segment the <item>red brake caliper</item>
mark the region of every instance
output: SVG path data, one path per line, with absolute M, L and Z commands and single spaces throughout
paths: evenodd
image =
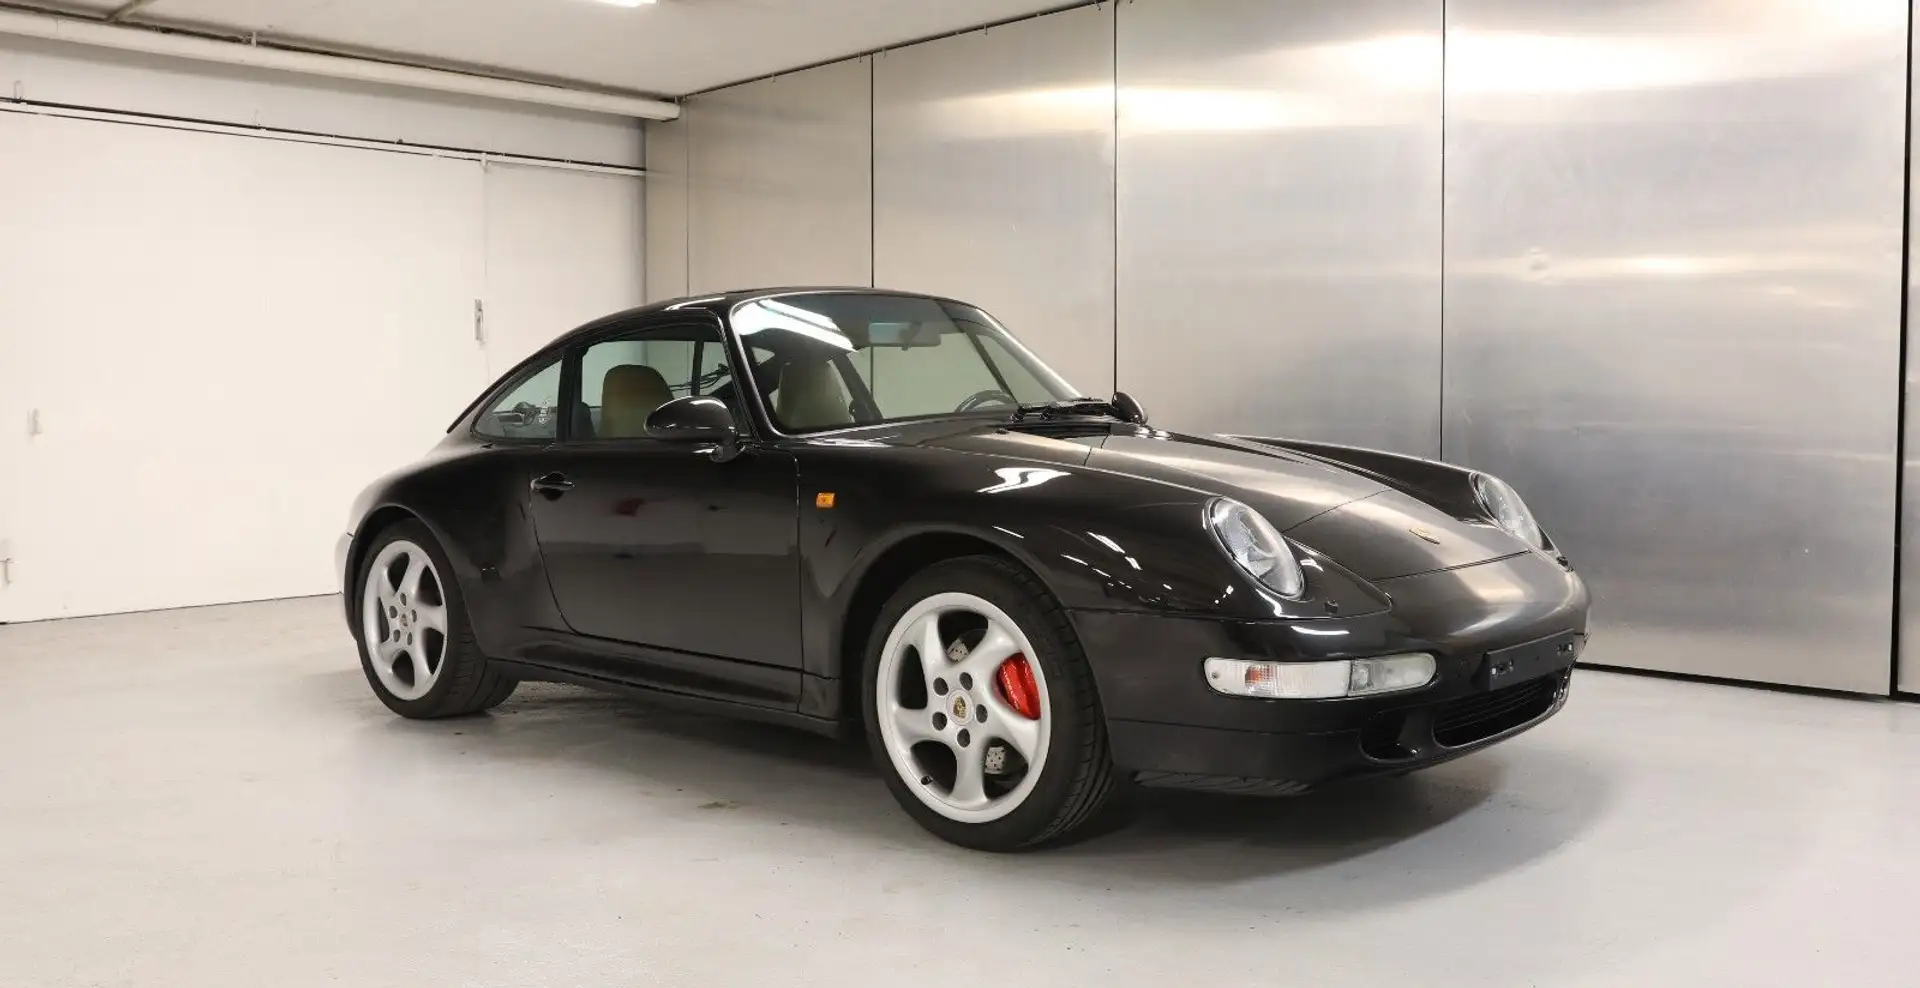
M 996 674 L 997 685 L 1002 698 L 1017 712 L 1028 719 L 1037 720 L 1041 715 L 1038 688 L 1027 658 L 1021 654 L 1016 654 L 1000 665 Z

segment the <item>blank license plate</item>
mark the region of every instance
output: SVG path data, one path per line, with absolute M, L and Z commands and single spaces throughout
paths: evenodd
M 1524 681 L 1569 667 L 1575 663 L 1584 643 L 1584 635 L 1569 632 L 1488 653 L 1485 664 L 1487 688 L 1491 689 Z

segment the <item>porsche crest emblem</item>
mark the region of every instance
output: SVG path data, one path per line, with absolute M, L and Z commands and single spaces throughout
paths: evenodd
M 969 707 L 967 697 L 957 693 L 952 700 L 952 716 L 957 721 L 964 721 L 968 719 L 969 713 Z

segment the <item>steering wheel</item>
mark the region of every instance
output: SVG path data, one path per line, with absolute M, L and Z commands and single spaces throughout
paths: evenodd
M 990 403 L 998 403 L 1017 406 L 1019 402 L 1016 398 L 1003 390 L 997 389 L 989 389 L 974 393 L 962 401 L 956 408 L 955 412 L 966 412 Z

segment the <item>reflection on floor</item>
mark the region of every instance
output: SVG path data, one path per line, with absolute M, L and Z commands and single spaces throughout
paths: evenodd
M 1920 708 L 1580 671 L 1566 714 L 1513 744 L 1413 777 L 1272 802 L 1167 794 L 1143 800 L 1121 830 L 1051 853 L 984 857 L 935 843 L 895 808 L 859 749 L 769 727 L 710 721 L 564 687 L 528 687 L 491 717 L 422 724 L 395 719 L 369 695 L 332 598 L 0 627 L 0 985 L 476 985 L 984 985 L 1011 975 L 1033 985 L 1812 985 L 1911 985 L 1920 883 Z

